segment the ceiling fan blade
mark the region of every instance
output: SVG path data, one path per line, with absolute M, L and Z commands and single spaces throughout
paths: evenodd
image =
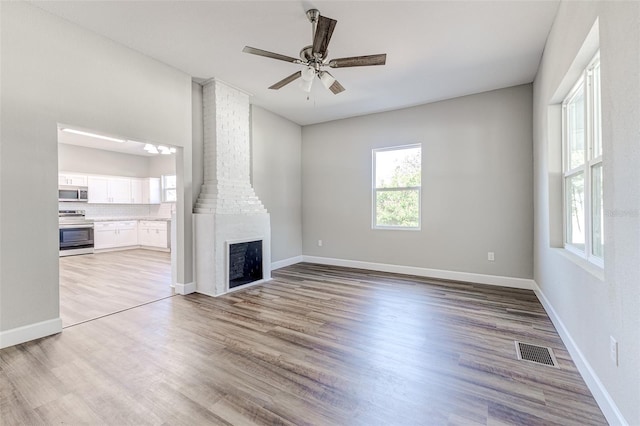
M 335 27 L 338 21 L 320 15 L 317 25 L 312 48 L 312 53 L 316 56 L 322 57 L 326 56 L 326 54 L 331 37 Z
M 269 89 L 277 90 L 297 79 L 302 76 L 302 71 L 298 71 L 293 74 L 285 78 L 269 87 Z
M 329 88 L 333 93 L 337 95 L 345 90 L 345 88 L 336 80 Z
M 243 52 L 270 58 L 284 61 L 293 63 L 297 63 L 301 62 L 300 60 L 295 58 L 284 55 L 263 50 L 247 46 L 243 47 Z
M 353 67 L 361 66 L 384 65 L 386 62 L 386 54 L 378 54 L 374 55 L 351 57 L 334 59 L 330 60 L 328 65 L 332 68 Z

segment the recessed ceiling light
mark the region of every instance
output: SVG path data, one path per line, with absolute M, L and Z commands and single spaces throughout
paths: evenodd
M 74 129 L 66 128 L 62 128 L 61 131 L 81 135 L 92 137 L 105 140 L 121 143 L 125 143 L 125 140 L 107 136 L 102 135 L 89 132 L 82 131 Z

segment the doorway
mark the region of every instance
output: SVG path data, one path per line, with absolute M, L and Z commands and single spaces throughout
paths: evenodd
M 88 238 L 83 238 L 84 249 L 79 252 L 59 250 L 60 315 L 64 328 L 129 309 L 174 295 L 175 257 L 175 242 L 171 232 L 176 210 L 176 148 L 128 140 L 115 135 L 63 125 L 58 126 L 58 153 L 59 189 L 77 188 L 88 193 L 85 200 L 58 199 L 60 236 L 64 227 L 79 226 L 90 227 L 93 248 L 86 250 Z M 63 223 L 63 216 L 74 219 L 73 224 Z

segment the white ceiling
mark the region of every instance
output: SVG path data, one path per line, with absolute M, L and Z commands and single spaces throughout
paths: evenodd
M 553 22 L 559 1 L 324 1 L 261 1 L 38 1 L 33 3 L 44 9 L 183 71 L 196 79 L 217 78 L 253 94 L 252 102 L 303 125 L 411 106 L 526 83 L 533 81 L 548 33 Z M 298 65 L 242 53 L 242 48 L 246 45 L 296 57 L 302 47 L 311 44 L 311 27 L 304 12 L 314 6 L 323 14 L 338 21 L 329 48 L 329 58 L 387 53 L 387 64 L 383 66 L 335 69 L 331 72 L 347 90 L 335 96 L 316 81 L 309 97 L 294 82 L 277 91 L 266 89 L 272 84 L 300 69 Z

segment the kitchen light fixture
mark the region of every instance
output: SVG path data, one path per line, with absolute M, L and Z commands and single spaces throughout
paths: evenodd
M 151 154 L 159 154 L 168 155 L 176 152 L 176 148 L 172 147 L 168 147 L 163 145 L 156 146 L 152 144 L 146 143 L 148 144 L 145 144 L 144 150 Z
M 151 154 L 157 154 L 159 153 L 156 147 L 153 145 L 146 143 L 148 144 L 145 144 L 144 150 Z
M 63 128 L 60 130 L 69 133 L 92 137 L 105 140 L 121 143 L 125 143 L 125 140 L 117 138 L 102 135 L 83 131 L 69 128 Z

